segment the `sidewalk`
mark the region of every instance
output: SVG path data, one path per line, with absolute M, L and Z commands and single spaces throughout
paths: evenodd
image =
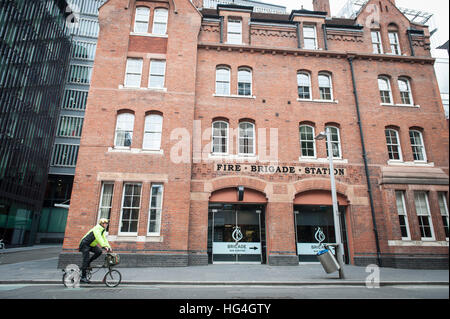
M 346 279 L 340 280 L 337 272 L 327 275 L 320 264 L 313 264 L 294 266 L 282 266 L 230 264 L 215 264 L 204 266 L 175 267 L 123 268 L 118 268 L 122 275 L 122 284 L 148 285 L 165 284 L 208 285 L 285 285 L 294 286 L 317 285 L 365 285 L 367 278 L 374 271 L 363 267 L 345 265 L 345 271 Z M 62 271 L 57 269 L 58 257 L 61 246 L 50 245 L 46 246 L 37 246 L 0 251 L 0 284 L 21 284 L 25 283 L 58 284 L 62 282 Z M 449 270 L 423 270 L 384 268 L 379 268 L 380 274 L 380 285 L 449 285 Z M 28 256 L 28 260 L 11 263 L 6 263 L 14 254 L 18 260 L 19 256 Z M 101 268 L 93 277 L 93 282 L 99 282 L 106 271 Z

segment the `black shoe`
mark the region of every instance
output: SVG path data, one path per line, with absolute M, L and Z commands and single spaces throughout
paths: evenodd
M 89 284 L 91 283 L 90 280 L 89 281 L 86 277 L 81 277 L 80 282 L 80 283 L 84 283 Z

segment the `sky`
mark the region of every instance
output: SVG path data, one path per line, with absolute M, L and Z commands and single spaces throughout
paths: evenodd
M 438 42 L 442 44 L 448 40 L 449 40 L 449 0 L 395 0 L 398 7 L 421 10 L 434 14 L 434 20 L 435 24 L 438 28 L 436 35 Z M 287 7 L 287 11 L 289 12 L 294 9 L 300 9 L 301 5 L 303 5 L 304 9 L 312 10 L 312 0 L 255 0 L 257 1 L 280 5 Z M 330 0 L 331 12 L 331 16 L 336 16 L 347 0 Z

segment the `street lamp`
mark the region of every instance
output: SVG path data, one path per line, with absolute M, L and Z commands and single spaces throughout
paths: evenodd
M 344 280 L 343 259 L 343 248 L 341 236 L 341 231 L 337 199 L 335 179 L 334 173 L 333 158 L 333 154 L 331 140 L 331 131 L 329 127 L 326 127 L 326 130 L 315 137 L 316 140 L 321 140 L 326 139 L 327 143 L 328 153 L 329 168 L 331 184 L 332 203 L 333 211 L 333 215 L 335 228 L 336 248 L 336 254 L 340 268 L 339 271 L 339 278 Z

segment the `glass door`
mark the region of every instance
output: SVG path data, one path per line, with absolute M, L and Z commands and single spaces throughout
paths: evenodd
M 318 262 L 316 253 L 323 248 L 321 244 L 336 243 L 333 213 L 332 206 L 306 205 L 299 205 L 294 207 L 295 213 L 295 220 L 297 243 L 297 253 L 299 257 L 299 262 Z M 344 207 L 340 206 L 339 209 L 341 217 L 341 236 L 343 243 L 345 262 L 348 263 L 347 243 L 345 221 L 344 215 L 345 211 Z
M 242 205 L 225 204 L 219 209 L 212 209 L 212 262 L 255 262 L 262 263 L 261 230 L 261 211 L 250 205 Z

